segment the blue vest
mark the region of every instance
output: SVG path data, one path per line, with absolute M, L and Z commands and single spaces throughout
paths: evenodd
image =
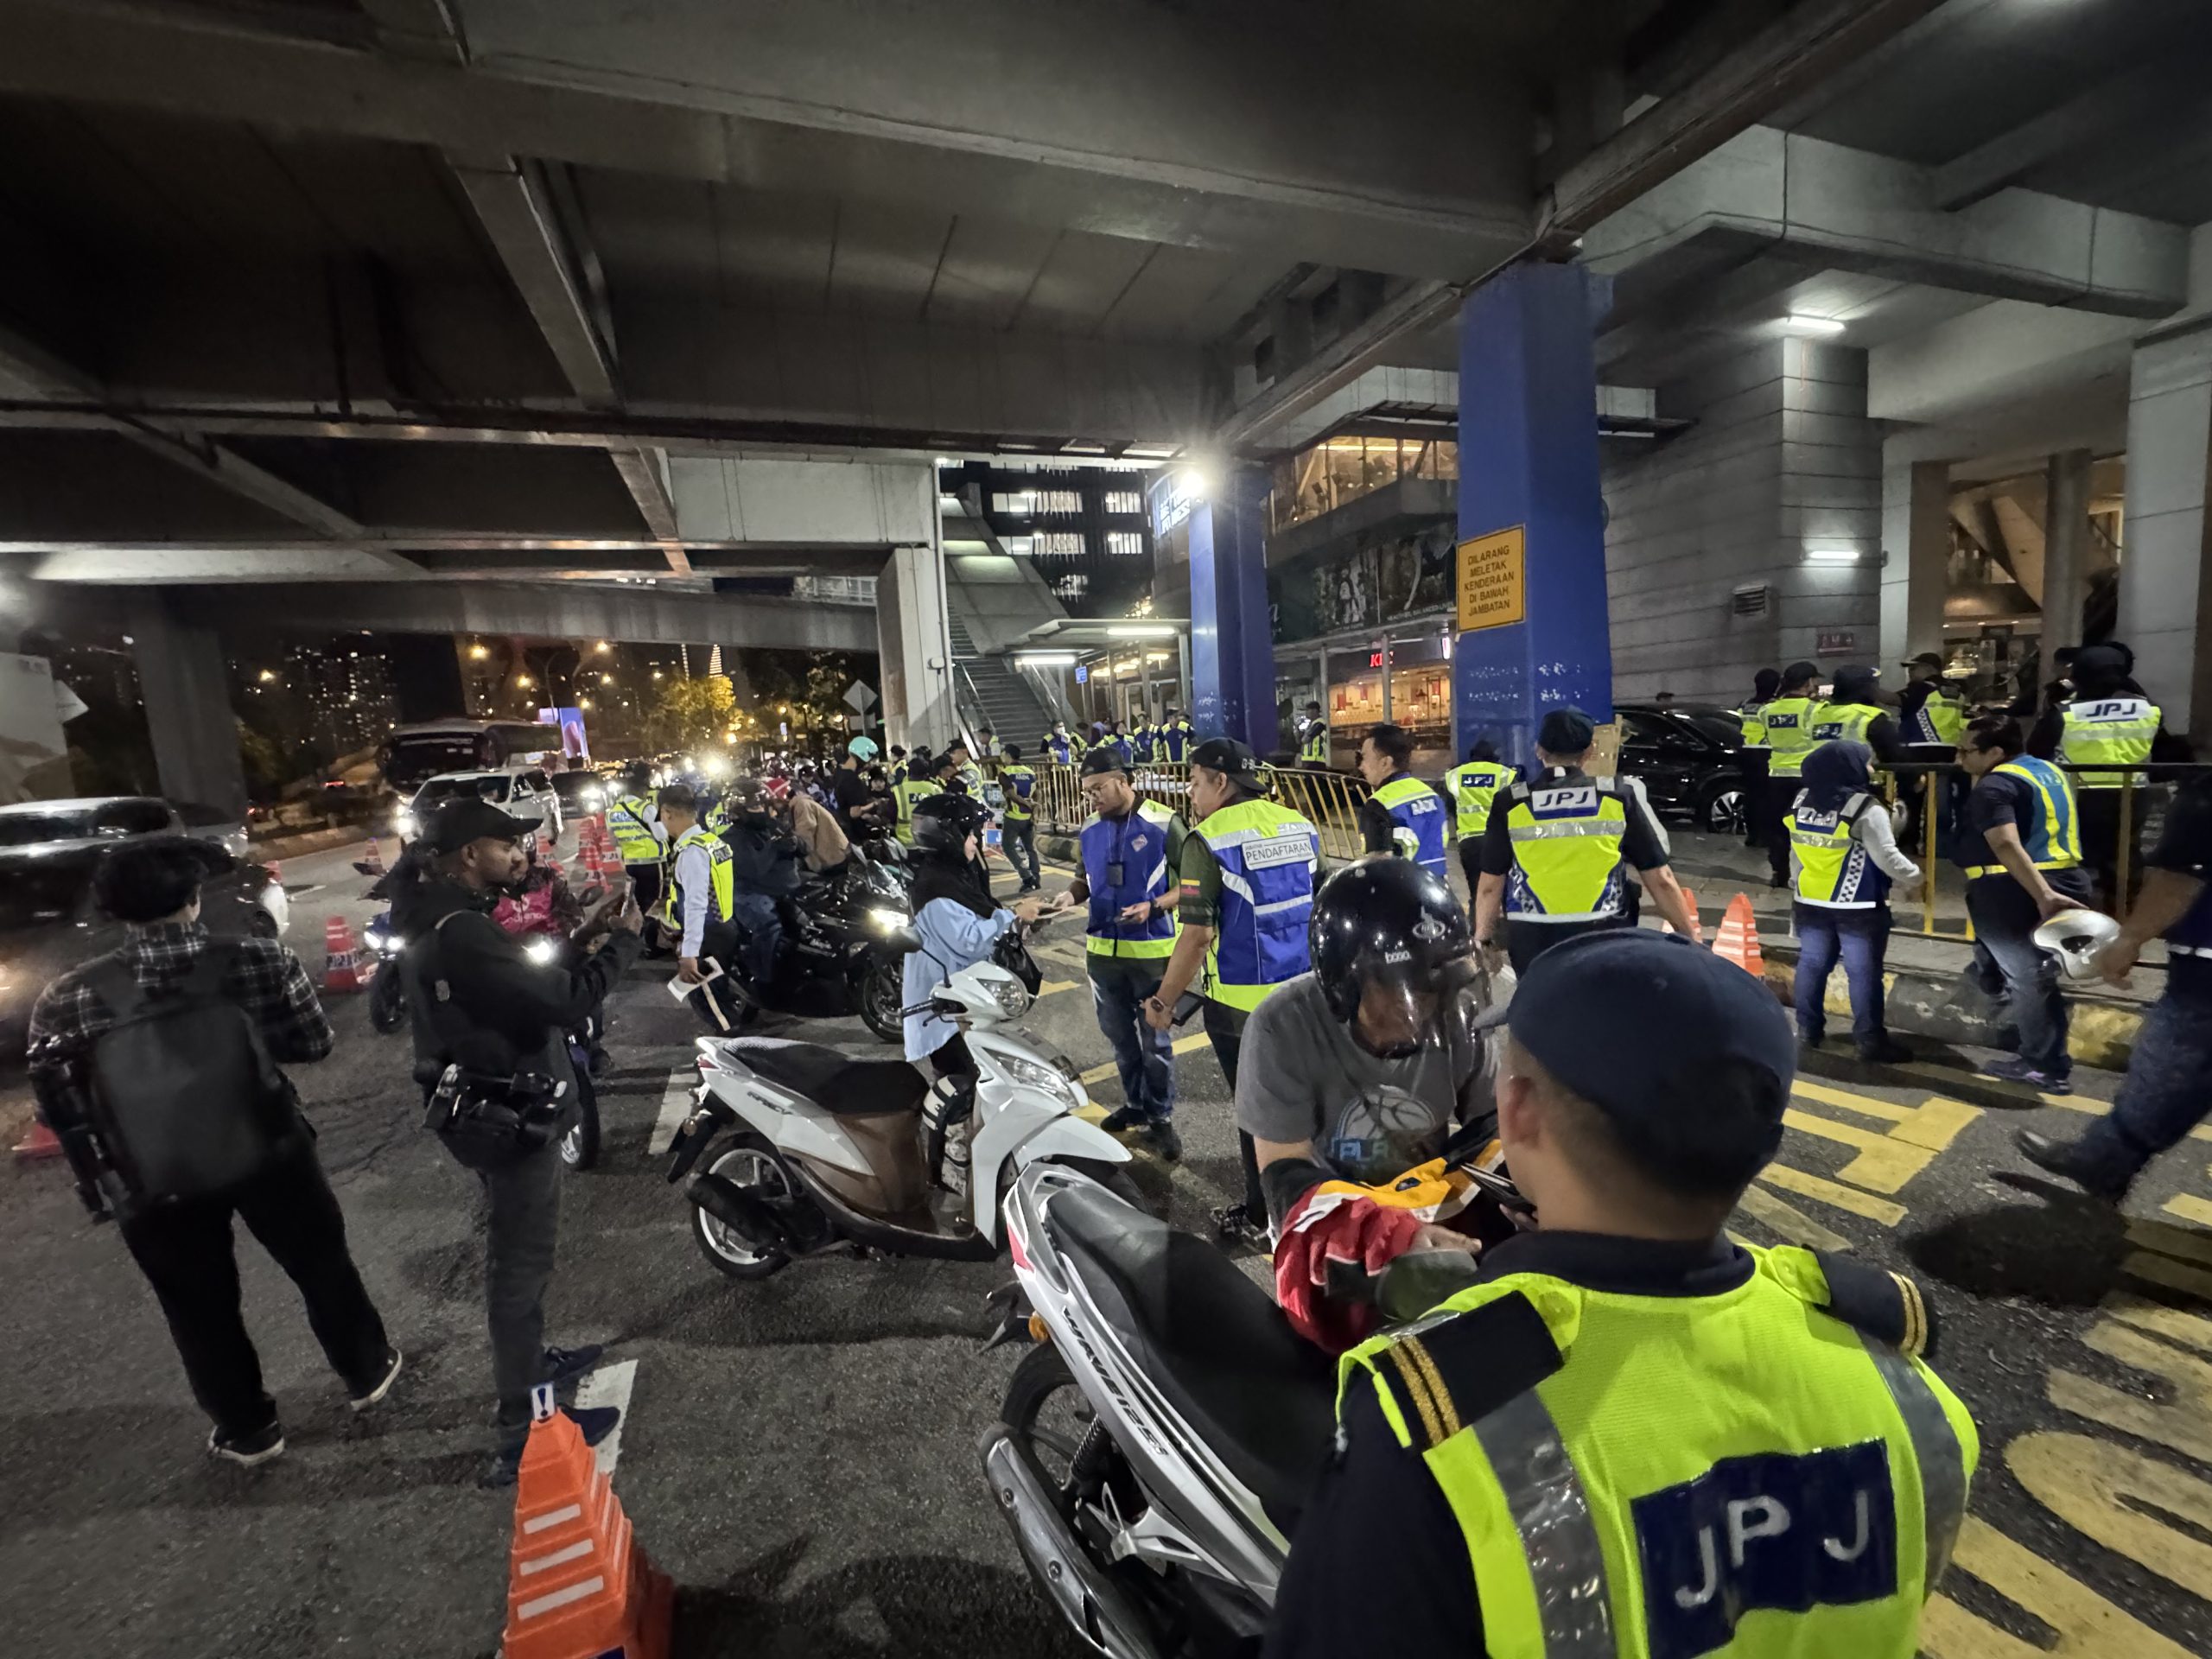
M 1173 911 L 1158 912 L 1144 923 L 1126 924 L 1117 919 L 1120 912 L 1131 906 L 1163 898 L 1174 875 L 1168 864 L 1170 812 L 1154 802 L 1141 800 L 1128 817 L 1117 819 L 1095 815 L 1082 827 L 1078 839 L 1081 863 L 1089 891 L 1086 947 L 1094 954 L 1162 957 L 1171 953 L 1176 926 Z
M 1249 1012 L 1278 985 L 1311 969 L 1308 929 L 1319 851 L 1319 834 L 1305 817 L 1262 798 L 1234 804 L 1209 817 L 1196 829 L 1219 861 L 1222 887 L 1216 935 L 1209 957 L 1209 997 L 1223 1005 Z
M 2031 861 L 2039 868 L 2067 868 L 2081 863 L 2082 852 L 2073 784 L 2069 777 L 2049 761 L 2023 754 L 2004 763 L 1996 772 L 2024 777 L 2034 785 L 2038 808 L 2032 824 L 2022 826 L 2021 840 Z M 2002 865 L 1980 867 L 1990 874 L 2005 874 Z
M 1448 868 L 1446 855 L 1447 812 L 1442 798 L 1421 780 L 1401 772 L 1376 790 L 1374 798 L 1384 807 L 1400 831 L 1397 839 L 1400 850 L 1448 885 Z
M 1155 757 L 1173 763 L 1182 763 L 1194 734 L 1188 720 L 1179 720 L 1158 728 Z
M 1067 736 L 1056 734 L 1047 738 L 1047 746 L 1054 763 L 1064 766 L 1071 763 L 1071 741 Z

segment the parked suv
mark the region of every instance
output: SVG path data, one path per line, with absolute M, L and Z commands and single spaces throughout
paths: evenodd
M 538 767 L 518 767 L 441 774 L 426 780 L 394 816 L 393 831 L 404 843 L 413 840 L 419 832 L 422 819 L 437 807 L 453 800 L 474 797 L 502 809 L 525 831 L 543 830 L 551 840 L 558 841 L 564 823 L 561 801 L 546 771 Z
M 1687 820 L 1697 829 L 1728 835 L 1742 835 L 1748 803 L 1741 760 L 1742 716 L 1735 711 L 1715 704 L 1677 704 L 1663 709 L 1653 702 L 1628 702 L 1615 706 L 1623 734 L 1618 769 L 1639 779 L 1656 813 Z

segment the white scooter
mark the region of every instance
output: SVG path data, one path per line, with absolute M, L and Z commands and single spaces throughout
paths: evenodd
M 930 1007 L 960 1027 L 982 1076 L 975 1091 L 966 1195 L 950 1192 L 939 1183 L 948 1117 L 965 1102 L 957 1083 L 931 1084 L 912 1064 L 894 1059 L 855 1059 L 827 1046 L 765 1038 L 701 1038 L 694 1111 L 671 1146 L 667 1179 L 684 1185 L 697 1243 L 711 1264 L 733 1279 L 763 1279 L 798 1257 L 868 1249 L 903 1255 L 988 1261 L 1001 1247 L 1001 1197 L 1020 1171 L 1048 1160 L 1077 1169 L 1134 1202 L 1128 1151 L 1109 1134 L 1075 1115 L 1090 1101 L 1071 1064 L 1007 1026 L 1030 1008 L 1038 974 L 1017 930 L 1004 936 L 995 958 L 958 971 L 932 993 Z

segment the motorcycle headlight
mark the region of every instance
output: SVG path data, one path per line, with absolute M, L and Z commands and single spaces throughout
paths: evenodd
M 999 1064 L 1011 1080 L 1024 1086 L 1033 1088 L 1062 1103 L 1071 1111 L 1077 1109 L 1084 1102 L 1071 1081 L 1052 1067 L 1022 1056 L 1005 1055 L 997 1057 Z
M 558 954 L 558 944 L 549 937 L 540 937 L 531 940 L 525 947 L 524 953 L 528 960 L 540 965 L 549 964 L 555 961 Z
M 877 931 L 887 933 L 909 925 L 910 918 L 904 912 L 889 907 L 875 907 L 868 912 L 868 922 Z

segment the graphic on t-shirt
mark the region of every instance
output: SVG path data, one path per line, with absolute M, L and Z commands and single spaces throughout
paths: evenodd
M 1437 1154 L 1446 1138 L 1446 1126 L 1440 1122 L 1434 1106 L 1402 1087 L 1387 1084 L 1370 1086 L 1340 1105 L 1331 1116 L 1332 1131 L 1324 1137 L 1321 1150 L 1327 1162 L 1344 1178 L 1365 1184 L 1389 1179 Z

